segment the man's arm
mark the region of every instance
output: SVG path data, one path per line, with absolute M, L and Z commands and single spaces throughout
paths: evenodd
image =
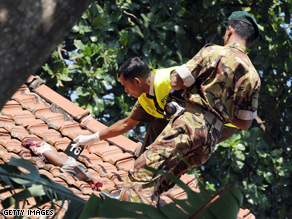
M 88 136 L 86 135 L 81 135 L 77 136 L 74 140 L 76 143 L 72 145 L 73 147 L 74 148 L 80 145 L 91 145 L 102 140 L 120 135 L 120 134 L 124 134 L 126 132 L 130 130 L 140 122 L 132 119 L 129 117 L 126 118 L 121 120 L 115 123 L 109 127 L 101 131 Z
M 140 115 L 148 115 L 139 104 L 139 101 L 137 101 L 134 106 L 129 116 L 115 123 L 109 127 L 105 129 L 88 136 L 84 135 L 80 135 L 75 138 L 74 141 L 76 142 L 73 146 L 73 147 L 77 147 L 79 145 L 90 145 L 97 142 L 108 138 L 115 137 L 128 131 L 135 127 L 141 120 L 142 116 Z
M 99 132 L 100 141 L 101 140 L 102 140 L 117 136 L 123 134 L 132 129 L 140 122 L 135 120 L 134 120 L 129 117 L 126 117 L 126 118 L 119 121 L 115 123 L 109 127 Z
M 184 82 L 178 74 L 179 73 L 173 72 L 171 75 L 171 80 L 170 84 L 173 90 L 178 90 L 183 89 L 185 88 L 184 83 Z M 236 117 L 235 117 L 231 123 L 237 127 L 244 130 L 248 130 L 249 129 L 251 125 L 253 120 L 243 120 Z
M 175 90 L 180 90 L 185 88 L 184 83 L 184 82 L 181 78 L 176 71 L 171 74 L 171 79 L 170 84 L 172 89 Z
M 232 124 L 239 128 L 244 130 L 248 130 L 249 129 L 251 125 L 253 120 L 242 120 L 236 117 L 235 116 L 231 123 Z

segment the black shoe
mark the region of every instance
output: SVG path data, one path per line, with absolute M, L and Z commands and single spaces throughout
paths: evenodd
M 115 199 L 119 200 L 120 198 L 120 192 L 116 193 L 109 193 L 102 191 L 100 192 L 100 196 L 104 199 L 107 197 L 114 199 Z

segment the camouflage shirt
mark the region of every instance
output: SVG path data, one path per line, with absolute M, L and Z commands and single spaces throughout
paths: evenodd
M 229 122 L 233 120 L 234 116 L 242 120 L 253 120 L 257 114 L 258 102 L 258 98 L 260 87 L 260 77 L 246 53 L 246 48 L 242 45 L 237 43 L 235 44 L 229 44 L 225 46 L 211 45 L 207 45 L 204 47 L 190 60 L 185 65 L 193 77 L 195 82 L 189 89 L 189 95 L 187 98 L 189 102 L 199 104 L 207 108 L 218 115 L 222 119 L 226 122 Z

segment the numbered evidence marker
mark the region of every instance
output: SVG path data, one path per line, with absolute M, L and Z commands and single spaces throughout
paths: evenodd
M 79 146 L 75 148 L 73 148 L 72 144 L 77 143 L 72 140 L 68 146 L 67 147 L 65 151 L 65 155 L 66 153 L 69 157 L 70 156 L 76 160 L 77 160 L 77 159 L 84 149 L 84 146 Z

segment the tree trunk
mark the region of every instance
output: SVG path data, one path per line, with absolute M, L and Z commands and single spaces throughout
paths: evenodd
M 93 0 L 1 0 L 0 5 L 0 58 L 0 80 L 1 84 L 0 89 L 0 109 L 13 94 L 25 81 L 29 75 L 33 75 L 45 62 L 59 43 L 61 43 L 84 12 Z

